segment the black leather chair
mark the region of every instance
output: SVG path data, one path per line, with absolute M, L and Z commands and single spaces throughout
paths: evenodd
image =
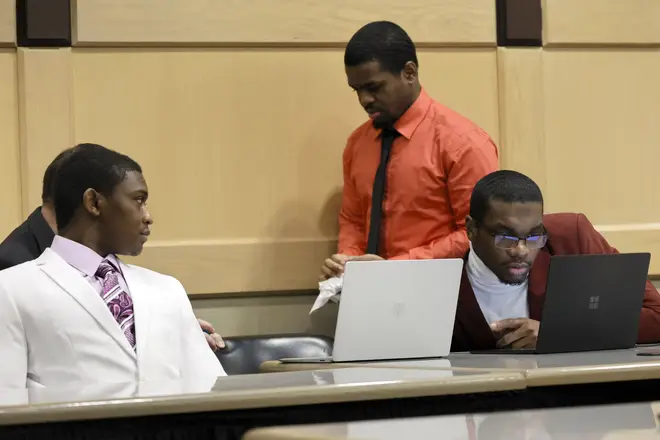
M 325 336 L 298 334 L 282 334 L 278 335 L 245 336 L 224 338 L 226 348 L 215 351 L 217 356 L 228 375 L 259 373 L 259 367 L 264 361 L 277 360 L 284 358 L 309 357 L 324 357 L 332 355 L 333 339 Z

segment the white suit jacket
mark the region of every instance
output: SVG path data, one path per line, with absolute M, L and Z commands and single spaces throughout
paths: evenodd
M 40 258 L 0 272 L 0 388 L 17 388 L 47 386 L 61 387 L 87 383 L 181 380 L 202 376 L 225 376 L 224 370 L 207 343 L 183 287 L 176 279 L 140 267 L 119 263 L 133 300 L 136 334 L 136 351 L 133 350 L 100 296 L 76 269 L 72 267 L 51 249 L 46 249 Z

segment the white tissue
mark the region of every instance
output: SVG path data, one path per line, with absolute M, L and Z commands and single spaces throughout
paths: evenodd
M 340 295 L 343 283 L 343 275 L 338 277 L 333 277 L 319 283 L 319 294 L 310 312 L 310 314 L 324 306 L 329 301 L 337 303 L 339 302 L 341 295 Z

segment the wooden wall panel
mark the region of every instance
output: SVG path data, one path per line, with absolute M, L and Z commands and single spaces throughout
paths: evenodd
M 657 169 L 660 158 L 660 125 L 656 123 L 660 110 L 660 51 L 653 49 L 603 50 L 567 49 L 500 49 L 498 54 L 501 130 L 501 167 L 519 170 L 533 177 L 543 189 L 547 212 L 583 212 L 618 250 L 630 252 L 650 251 L 653 255 L 651 274 L 660 275 L 660 206 L 653 198 L 660 190 Z
M 543 5 L 544 21 L 544 44 L 549 45 L 660 45 L 660 1 L 656 0 L 545 0 Z
M 131 155 L 146 166 L 146 174 L 154 189 L 151 201 L 158 240 L 186 240 L 268 238 L 333 237 L 337 231 L 319 218 L 326 204 L 340 188 L 341 156 L 346 138 L 361 119 L 362 111 L 345 80 L 340 52 L 327 50 L 312 51 L 210 50 L 117 51 L 77 50 L 74 56 L 76 141 L 98 142 Z
M 499 139 L 498 91 L 497 54 L 496 49 L 486 48 L 482 49 L 423 49 L 418 51 L 420 67 L 420 80 L 423 86 L 432 97 L 469 118 L 486 130 L 497 143 Z
M 330 49 L 302 50 L 268 49 L 125 50 L 75 49 L 73 59 L 75 142 L 97 142 L 129 154 L 145 166 L 145 174 L 152 191 L 150 206 L 155 219 L 153 239 L 139 263 L 176 276 L 194 293 L 281 290 L 314 288 L 321 260 L 334 250 L 341 189 L 341 156 L 347 135 L 366 118 L 344 76 L 341 50 Z M 471 117 L 498 137 L 496 50 L 425 50 L 420 53 L 422 82 L 433 96 Z
M 151 44 L 165 45 L 176 44 L 253 44 L 260 45 L 277 43 L 294 44 L 334 44 L 346 42 L 358 28 L 370 21 L 385 19 L 397 22 L 404 27 L 418 44 L 448 44 L 495 45 L 495 2 L 491 0 L 409 0 L 405 2 L 374 0 L 341 0 L 329 1 L 307 0 L 254 0 L 250 1 L 234 0 L 213 1 L 202 0 L 80 0 L 74 2 L 74 40 L 77 45 L 90 44 L 116 45 Z
M 554 209 L 578 210 L 586 206 L 594 222 L 601 224 L 636 224 L 660 220 L 660 205 L 649 200 L 649 195 L 660 191 L 660 181 L 657 177 L 657 166 L 660 161 L 660 149 L 658 145 L 660 130 L 657 116 L 660 112 L 660 51 L 651 50 L 625 51 L 604 51 L 559 50 L 545 52 L 544 60 L 546 151 L 548 176 L 555 178 L 548 192 L 549 201 Z
M 23 213 L 24 218 L 37 206 L 41 204 L 41 195 L 43 174 L 47 166 L 59 152 L 73 145 L 72 88 L 71 49 L 33 49 L 19 48 L 18 53 L 19 88 L 20 110 L 19 116 L 21 135 L 21 166 Z
M 513 169 L 526 174 L 536 181 L 543 191 L 546 186 L 546 160 L 544 119 L 543 58 L 543 51 L 539 48 L 498 48 L 497 52 L 499 73 L 498 80 L 500 127 L 500 166 L 504 169 Z
M 0 46 L 16 46 L 16 20 L 15 4 L 16 0 L 0 0 Z
M 0 237 L 3 237 L 17 226 L 21 220 L 21 202 L 20 183 L 18 113 L 16 54 L 15 50 L 9 49 L 0 51 L 0 186 L 2 193 L 0 205 Z
M 660 181 L 658 177 L 660 126 L 657 122 L 660 109 L 660 50 L 603 50 L 597 51 L 569 50 L 546 51 L 544 58 L 545 110 L 548 209 L 586 212 L 593 223 L 609 233 L 615 245 L 627 250 L 650 251 L 654 252 L 653 273 L 660 274 L 660 243 L 657 239 L 657 225 L 660 220 L 660 206 L 653 197 L 660 192 Z

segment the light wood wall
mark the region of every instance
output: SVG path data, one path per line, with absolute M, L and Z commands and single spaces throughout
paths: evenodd
M 21 198 L 19 139 L 18 104 L 18 84 L 16 47 L 15 0 L 0 0 L 0 189 L 0 199 L 2 206 L 0 210 L 0 234 L 7 233 L 22 221 Z
M 16 43 L 16 25 L 15 21 L 16 17 L 15 10 L 15 0 L 0 0 L 0 46 L 8 46 L 13 47 Z
M 416 0 L 416 14 L 399 5 L 381 17 L 377 1 L 328 3 L 297 0 L 278 2 L 222 2 L 212 5 L 206 1 L 85 0 L 74 4 L 74 49 L 18 49 L 20 107 L 23 216 L 39 202 L 42 171 L 59 150 L 78 142 L 97 142 L 131 155 L 143 165 L 151 191 L 150 206 L 155 219 L 154 234 L 138 263 L 178 277 L 193 295 L 232 292 L 275 292 L 314 289 L 321 261 L 335 249 L 341 188 L 341 154 L 348 134 L 366 118 L 347 84 L 343 69 L 343 45 L 359 27 L 369 21 L 384 18 L 400 22 L 420 44 L 421 74 L 425 88 L 433 95 L 477 121 L 497 139 L 499 130 L 494 8 L 490 0 L 450 1 Z
M 370 21 L 387 19 L 398 23 L 413 34 L 417 43 L 432 45 L 479 45 L 492 46 L 495 41 L 495 14 L 493 2 L 489 0 L 412 0 L 405 2 L 374 0 L 336 0 L 332 2 L 321 2 L 314 0 L 281 0 L 277 2 L 266 0 L 209 2 L 205 0 L 74 0 L 75 41 L 77 45 L 159 45 L 163 46 L 182 45 L 248 45 L 263 46 L 267 44 L 299 46 L 305 44 L 315 46 L 344 45 L 358 28 Z
M 491 0 L 412 0 L 405 4 L 372 0 L 325 2 L 306 0 L 259 1 L 147 0 L 86 0 L 73 3 L 74 49 L 6 49 L 0 52 L 0 180 L 4 193 L 0 232 L 6 233 L 39 202 L 42 173 L 57 152 L 77 142 L 97 142 L 129 154 L 142 163 L 152 194 L 150 205 L 155 218 L 154 234 L 138 264 L 177 276 L 193 295 L 251 292 L 250 300 L 228 299 L 221 311 L 218 300 L 197 300 L 204 317 L 224 322 L 224 334 L 309 330 L 310 322 L 305 313 L 286 314 L 264 325 L 244 324 L 251 310 L 274 310 L 280 306 L 304 312 L 311 304 L 312 295 L 268 300 L 289 291 L 313 289 L 321 260 L 335 249 L 341 186 L 341 153 L 347 136 L 365 117 L 344 77 L 341 47 L 360 26 L 377 18 L 399 22 L 419 45 L 421 82 L 432 96 L 476 121 L 499 142 L 502 167 L 518 169 L 531 175 L 544 189 L 548 211 L 582 211 L 623 251 L 650 251 L 660 256 L 660 205 L 653 201 L 660 188 L 656 174 L 660 160 L 660 84 L 660 13 L 655 0 L 548 0 L 544 6 L 545 48 L 496 48 L 495 3 Z M 0 20 L 0 45 L 14 45 L 14 23 Z M 660 275 L 660 258 L 653 257 L 652 273 Z M 13 2 L 0 0 L 0 18 L 4 7 Z M 229 309 L 243 318 L 228 319 Z
M 660 205 L 657 201 L 660 190 L 660 126 L 657 122 L 660 114 L 660 4 L 653 0 L 546 0 L 544 4 L 544 47 L 536 49 L 498 49 L 500 83 L 500 109 L 502 166 L 519 169 L 533 176 L 543 187 L 548 212 L 565 211 L 584 212 L 613 245 L 625 252 L 648 251 L 652 253 L 651 275 L 660 275 Z

